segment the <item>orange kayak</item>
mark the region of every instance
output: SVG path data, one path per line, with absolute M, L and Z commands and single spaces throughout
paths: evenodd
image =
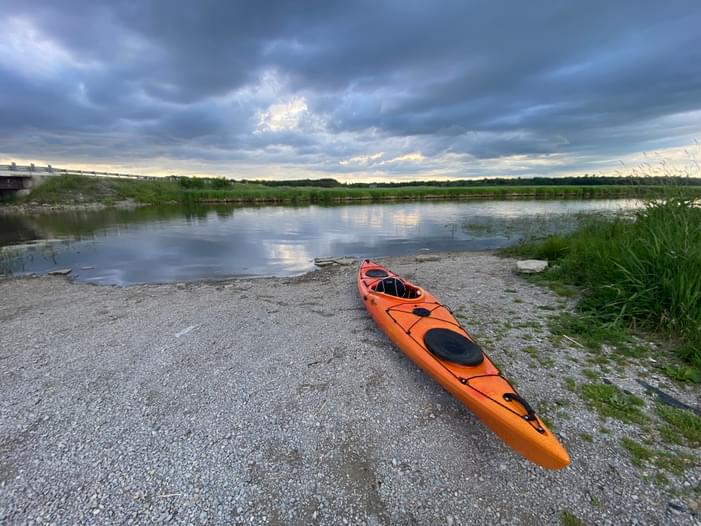
M 559 469 L 566 467 L 571 461 L 567 452 L 526 401 L 503 376 L 476 343 L 474 339 L 459 323 L 448 308 L 440 304 L 434 296 L 398 276 L 381 265 L 366 260 L 361 264 L 358 274 L 358 287 L 360 295 L 368 311 L 378 325 L 397 346 L 415 363 L 468 408 L 505 442 L 524 457 L 546 469 Z

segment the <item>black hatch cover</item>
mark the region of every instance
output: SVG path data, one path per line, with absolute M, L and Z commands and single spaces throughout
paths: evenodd
M 424 342 L 429 351 L 433 354 L 442 359 L 463 365 L 475 366 L 481 364 L 484 359 L 483 353 L 479 346 L 471 341 L 463 335 L 452 330 L 441 328 L 436 328 L 428 330 L 424 336 Z

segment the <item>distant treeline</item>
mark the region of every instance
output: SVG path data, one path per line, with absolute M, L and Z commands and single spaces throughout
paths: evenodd
M 701 179 L 644 177 L 634 178 L 585 177 L 571 178 L 490 179 L 485 180 L 418 182 L 409 183 L 343 184 L 333 179 L 272 181 L 236 181 L 224 178 L 170 177 L 147 180 L 133 180 L 67 174 L 47 178 L 42 184 L 34 188 L 28 196 L 17 198 L 20 202 L 69 204 L 98 202 L 109 204 L 126 200 L 150 204 L 173 203 L 228 203 L 333 204 L 351 202 L 377 202 L 407 200 L 458 199 L 550 199 L 637 198 L 663 195 L 679 185 L 685 187 L 689 193 L 701 195 Z
M 701 186 L 701 178 L 652 176 L 648 177 L 631 176 L 625 177 L 589 175 L 573 177 L 496 178 L 428 181 L 383 182 L 369 183 L 342 183 L 333 178 L 315 179 L 280 180 L 242 180 L 241 183 L 253 183 L 271 187 L 311 187 L 334 188 L 340 187 L 355 188 L 388 188 L 411 187 L 484 187 L 507 186 L 587 186 L 610 185 L 688 185 Z

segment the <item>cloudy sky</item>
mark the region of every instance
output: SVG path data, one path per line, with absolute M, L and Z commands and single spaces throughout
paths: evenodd
M 93 166 L 139 173 L 225 175 L 236 178 L 336 177 L 345 181 L 547 175 L 629 172 L 648 156 L 686 163 L 701 135 L 701 4 L 697 1 L 444 1 L 238 1 L 0 0 L 0 162 L 27 161 L 58 166 Z

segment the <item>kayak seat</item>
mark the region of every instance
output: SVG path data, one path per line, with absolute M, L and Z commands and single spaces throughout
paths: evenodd
M 400 279 L 392 277 L 387 277 L 378 281 L 377 284 L 372 287 L 375 291 L 402 298 L 411 299 L 421 296 L 418 288 L 406 284 Z
M 406 288 L 403 282 L 399 279 L 390 277 L 385 277 L 387 278 L 382 279 L 376 284 L 375 289 L 376 291 L 394 296 L 403 297 Z
M 437 357 L 448 361 L 462 365 L 475 366 L 481 364 L 484 359 L 484 354 L 479 346 L 461 334 L 452 330 L 441 328 L 435 328 L 427 331 L 424 336 L 424 342 L 428 350 Z

